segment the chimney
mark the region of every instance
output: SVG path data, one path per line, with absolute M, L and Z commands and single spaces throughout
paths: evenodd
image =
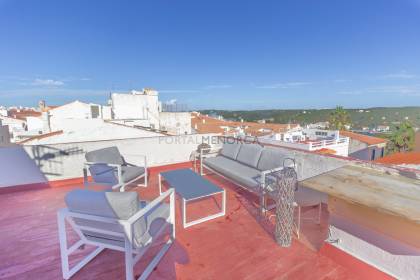
M 42 117 L 43 127 L 43 133 L 47 133 L 51 132 L 50 121 L 50 116 L 48 111 L 46 112 L 42 112 L 41 119 Z
M 39 109 L 42 113 L 44 111 L 46 107 L 46 104 L 45 100 L 40 100 L 38 103 Z

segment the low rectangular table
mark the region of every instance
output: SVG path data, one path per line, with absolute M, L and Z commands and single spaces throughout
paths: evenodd
M 168 183 L 170 187 L 175 189 L 175 191 L 182 199 L 182 204 L 183 226 L 185 228 L 225 215 L 226 205 L 226 194 L 225 190 L 212 183 L 190 169 L 179 169 L 174 171 L 163 172 L 158 175 L 159 179 L 159 192 L 162 193 L 162 178 Z M 186 204 L 189 202 L 218 194 L 222 194 L 222 211 L 218 213 L 202 218 L 193 221 L 187 222 L 186 217 Z

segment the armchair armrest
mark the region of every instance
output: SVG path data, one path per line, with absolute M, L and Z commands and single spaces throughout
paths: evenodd
M 133 226 L 135 222 L 136 222 L 148 213 L 161 202 L 169 197 L 170 199 L 170 213 L 169 220 L 172 225 L 172 229 L 173 233 L 172 234 L 173 238 L 175 238 L 175 192 L 173 188 L 172 188 L 163 193 L 157 198 L 155 199 L 128 219 L 126 220 L 119 220 L 119 223 L 123 226 L 128 239 L 133 244 Z
M 221 148 L 217 150 L 213 150 L 210 148 L 204 148 L 200 149 L 199 157 L 200 169 L 200 174 L 203 175 L 204 175 L 203 168 L 203 161 L 205 157 L 205 155 L 211 154 L 215 154 L 215 153 L 219 154 L 221 150 Z M 194 164 L 195 166 L 196 155 L 194 158 Z M 208 151 L 208 153 L 204 154 L 203 151 Z
M 147 159 L 146 155 L 140 154 L 130 154 L 129 157 L 138 157 L 143 159 L 145 169 L 147 166 Z M 130 166 L 139 166 L 125 161 L 125 158 L 123 157 L 125 164 L 126 164 Z
M 174 198 L 174 190 L 175 189 L 171 188 L 170 189 L 161 194 L 158 198 L 155 199 L 135 214 L 132 216 L 127 220 L 124 221 L 130 224 L 133 224 L 146 214 L 157 205 L 163 201 L 165 199 L 169 197 L 172 199 L 172 195 Z M 172 202 L 173 201 L 170 201 L 170 205 Z

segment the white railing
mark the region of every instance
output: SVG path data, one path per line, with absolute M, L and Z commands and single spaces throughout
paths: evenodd
M 308 143 L 308 150 L 312 151 L 314 150 L 318 150 L 318 149 L 331 147 L 337 145 L 344 144 L 348 144 L 349 142 L 349 138 L 347 137 L 340 137 L 339 139 L 323 140 L 319 141 L 311 142 Z

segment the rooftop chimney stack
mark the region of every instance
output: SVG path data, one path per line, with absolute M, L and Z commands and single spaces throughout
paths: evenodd
M 44 111 L 46 107 L 46 104 L 45 100 L 40 100 L 38 103 L 39 109 L 42 113 Z

